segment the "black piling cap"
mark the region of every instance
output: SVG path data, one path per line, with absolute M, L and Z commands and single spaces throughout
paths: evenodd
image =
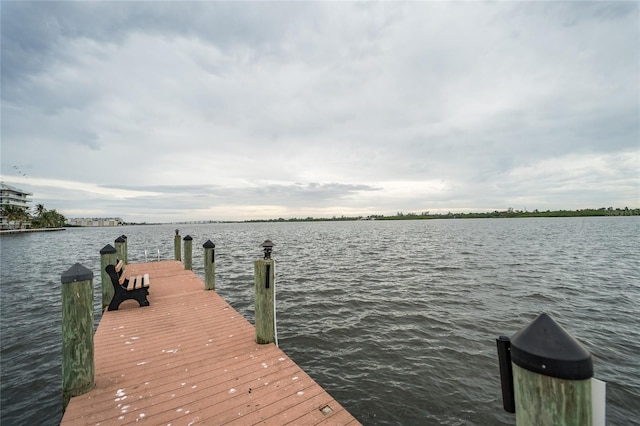
M 269 260 L 271 259 L 271 255 L 272 249 L 274 245 L 271 240 L 265 240 L 261 245 L 264 249 L 264 258 L 265 260 Z
M 125 238 L 122 237 L 124 236 L 122 236 L 118 237 L 115 241 L 115 243 L 124 243 L 126 242 Z
M 109 244 L 108 244 L 100 250 L 100 254 L 109 254 L 116 253 L 116 249 L 112 246 Z
M 204 248 L 215 248 L 215 244 L 210 240 L 207 240 L 203 245 Z
M 541 313 L 534 321 L 511 337 L 511 359 L 513 363 L 527 370 L 551 377 L 570 380 L 583 380 L 593 377 L 593 365 L 591 355 L 587 349 L 545 313 Z
M 192 239 L 193 238 L 189 235 L 186 236 L 182 239 L 185 241 L 191 241 Z
M 61 275 L 61 280 L 62 284 L 75 282 L 80 281 L 85 281 L 93 279 L 93 272 L 80 264 L 76 262 L 76 264 L 66 271 Z

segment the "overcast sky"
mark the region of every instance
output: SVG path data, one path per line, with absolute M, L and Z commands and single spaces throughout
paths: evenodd
M 638 2 L 413 2 L 409 3 L 331 2 L 1 2 L 2 35 L 2 105 L 1 178 L 5 183 L 33 192 L 32 200 L 69 217 L 121 217 L 128 221 L 234 220 L 255 218 L 322 217 L 423 212 L 572 209 L 608 207 L 640 207 L 640 11 Z

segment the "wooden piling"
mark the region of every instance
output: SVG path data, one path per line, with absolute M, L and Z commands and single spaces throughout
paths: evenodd
M 101 260 L 101 283 L 102 295 L 101 299 L 102 301 L 101 308 L 102 312 L 109 304 L 114 295 L 114 290 L 109 276 L 105 270 L 106 266 L 110 264 L 116 264 L 116 249 L 108 243 L 104 248 L 100 250 Z
M 205 290 L 215 290 L 215 244 L 211 240 L 207 240 L 203 245 L 204 251 L 204 259 L 205 281 Z
M 593 423 L 591 379 L 593 375 L 593 367 L 591 355 L 582 345 L 546 314 L 543 314 L 511 338 L 511 356 L 513 373 L 516 422 L 518 426 L 535 425 L 591 426 Z
M 126 266 L 128 263 L 128 240 L 127 236 L 123 234 L 122 236 L 121 236 L 124 241 L 124 257 L 123 262 Z
M 184 237 L 184 266 L 185 270 L 192 270 L 192 236 L 188 235 Z
M 63 412 L 72 397 L 83 394 L 91 390 L 95 385 L 95 375 L 93 319 L 93 272 L 77 263 L 61 275 L 62 288 L 62 374 Z
M 174 260 L 180 261 L 182 260 L 181 255 L 181 237 L 179 234 L 179 230 L 177 229 L 175 230 L 174 243 Z
M 272 259 L 257 259 L 254 264 L 255 302 L 255 319 L 256 343 L 261 344 L 272 343 L 276 342 L 275 307 L 275 299 L 274 295 L 275 289 L 275 261 Z
M 593 425 L 592 406 L 592 398 L 591 379 L 579 380 L 564 380 L 529 371 L 514 364 L 513 369 L 515 402 L 516 408 L 516 425 L 552 425 L 575 426 L 588 426 Z
M 116 258 L 122 260 L 126 265 L 126 259 L 125 261 L 126 253 L 126 240 L 122 237 L 124 236 L 119 236 L 115 241 Z

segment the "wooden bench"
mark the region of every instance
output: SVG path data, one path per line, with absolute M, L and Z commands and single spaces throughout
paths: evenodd
M 123 275 L 124 271 L 124 264 L 122 260 L 118 260 L 115 269 L 118 275 L 119 280 L 118 281 L 120 285 L 125 287 L 129 291 L 143 287 L 149 288 L 149 282 L 150 282 L 148 273 L 142 275 L 132 276 L 126 279 L 125 279 Z M 125 282 L 127 283 L 125 286 Z
M 123 272 L 123 263 L 121 259 L 116 265 L 106 265 L 105 270 L 110 277 L 114 290 L 114 295 L 108 307 L 108 311 L 116 310 L 123 301 L 131 299 L 138 301 L 140 306 L 149 306 L 149 302 L 146 297 L 149 293 L 149 274 L 134 276 L 125 279 Z

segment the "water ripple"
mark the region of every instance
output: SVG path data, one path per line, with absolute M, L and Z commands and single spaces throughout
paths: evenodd
M 555 219 L 479 220 L 181 225 L 183 234 L 194 238 L 194 273 L 204 276 L 199 245 L 209 239 L 216 243 L 216 290 L 245 317 L 253 322 L 253 261 L 260 256 L 260 243 L 268 238 L 276 243 L 279 346 L 364 424 L 389 425 L 431 424 L 454 425 L 482 425 L 513 424 L 515 418 L 502 410 L 495 340 L 499 334 L 512 335 L 542 312 L 547 312 L 592 351 L 596 376 L 608 383 L 608 424 L 631 424 L 640 412 L 640 331 L 636 323 L 640 312 L 640 221 L 636 218 L 563 218 Z M 58 424 L 61 413 L 61 375 L 60 273 L 78 261 L 99 276 L 99 250 L 123 233 L 128 235 L 130 261 L 156 260 L 173 258 L 173 225 L 69 230 L 55 233 L 2 236 L 1 305 L 2 425 Z M 100 319 L 99 296 L 95 299 L 95 323 Z M 98 277 L 94 282 L 97 297 L 100 283 Z

